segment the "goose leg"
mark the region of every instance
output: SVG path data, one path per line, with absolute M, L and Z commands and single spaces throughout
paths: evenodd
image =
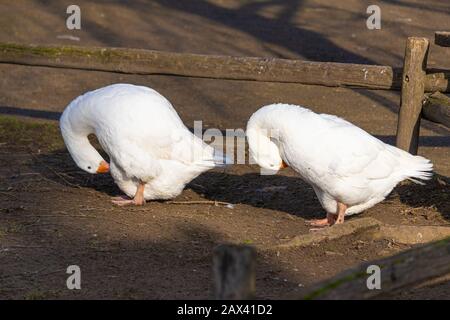
M 337 218 L 337 214 L 327 213 L 327 217 L 322 219 L 318 219 L 308 220 L 306 221 L 308 225 L 310 225 L 314 227 L 323 227 L 330 226 L 334 224 Z
M 111 199 L 112 203 L 117 205 L 119 206 L 123 206 L 132 204 L 137 205 L 144 205 L 145 203 L 144 192 L 145 188 L 145 184 L 144 182 L 140 182 L 137 188 L 135 195 L 133 199 L 130 199 L 126 197 L 115 197 Z
M 337 202 L 337 218 L 335 223 L 337 224 L 341 224 L 344 223 L 345 215 L 346 209 L 347 211 L 348 206 L 340 202 Z
M 307 223 L 315 228 L 311 229 L 311 231 L 314 231 L 327 226 L 331 226 L 335 224 L 340 224 L 344 223 L 345 215 L 345 213 L 347 209 L 347 205 L 343 204 L 344 203 L 337 202 L 337 209 L 336 214 L 328 213 L 326 218 L 322 219 L 308 220 Z

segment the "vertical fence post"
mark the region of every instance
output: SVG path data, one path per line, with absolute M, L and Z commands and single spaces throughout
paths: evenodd
M 225 300 L 235 300 L 252 299 L 255 295 L 255 251 L 251 246 L 235 245 L 220 245 L 214 249 L 213 260 L 214 290 L 214 299 Z
M 406 45 L 403 71 L 400 107 L 398 118 L 396 145 L 400 148 L 413 154 L 417 154 L 420 123 L 420 117 L 424 95 L 425 87 L 426 68 L 429 43 L 428 39 L 416 37 L 408 37 Z

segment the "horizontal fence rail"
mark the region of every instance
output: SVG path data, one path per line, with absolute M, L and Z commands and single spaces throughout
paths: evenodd
M 439 46 L 446 47 L 450 47 L 450 32 L 440 31 L 436 32 L 435 33 L 435 44 Z
M 354 87 L 374 89 L 400 90 L 403 70 L 386 66 L 325 62 L 314 62 L 298 60 L 268 58 L 220 56 L 166 52 L 140 49 L 83 47 L 79 46 L 43 46 L 6 43 L 0 43 L 0 63 L 17 64 L 21 65 L 66 68 L 146 75 L 165 75 L 220 79 L 291 83 L 337 87 Z M 425 82 L 425 91 L 430 92 L 439 91 L 443 92 L 450 91 L 450 70 L 427 70 Z
M 412 289 L 417 286 L 426 284 L 430 280 L 450 275 L 450 237 L 442 240 L 411 249 L 386 258 L 365 263 L 357 267 L 349 269 L 341 273 L 330 279 L 324 281 L 313 286 L 303 293 L 292 298 L 302 299 L 333 300 L 360 299 L 385 299 L 403 289 Z M 378 266 L 380 269 L 380 290 L 369 290 L 367 284 L 367 280 L 370 274 L 367 270 L 368 266 Z

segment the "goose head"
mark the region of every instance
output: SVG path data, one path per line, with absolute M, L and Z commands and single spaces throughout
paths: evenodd
M 66 108 L 60 119 L 60 128 L 63 139 L 68 150 L 72 158 L 80 169 L 92 174 L 109 172 L 109 165 L 102 157 L 97 150 L 93 147 L 88 138 L 89 134 L 96 133 L 93 129 L 77 110 L 73 111 L 72 104 L 80 99 L 80 96 Z
M 262 168 L 266 170 L 273 171 L 277 171 L 284 168 L 288 166 L 281 157 L 280 154 L 279 143 L 277 139 L 271 138 L 266 134 L 259 129 L 255 128 L 247 129 L 247 137 L 249 145 L 249 149 L 250 155 L 258 165 Z
M 66 143 L 67 148 L 73 159 L 79 168 L 87 172 L 92 174 L 101 173 L 105 173 L 109 172 L 109 165 L 89 142 L 87 138 L 78 140 L 80 141 L 73 140 Z

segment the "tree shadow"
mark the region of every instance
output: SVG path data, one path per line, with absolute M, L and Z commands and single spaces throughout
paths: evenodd
M 435 207 L 442 217 L 450 221 L 450 178 L 439 174 L 435 173 L 433 178 L 429 181 L 426 181 L 424 185 L 420 185 L 413 183 L 406 183 L 398 185 L 393 191 L 398 195 L 401 202 L 414 208 L 425 207 Z
M 438 5 L 435 3 L 431 4 L 427 4 L 427 2 L 408 2 L 401 0 L 384 0 L 381 2 L 384 2 L 395 5 L 415 9 L 439 13 L 444 13 L 450 15 L 450 7 L 442 2 L 442 5 Z
M 89 30 L 89 34 L 95 39 L 100 42 L 105 43 L 111 46 L 121 47 L 124 43 L 120 36 L 112 32 L 111 32 L 110 28 L 104 26 L 94 19 L 89 19 L 83 16 L 82 16 L 81 20 L 82 28 Z M 68 4 L 63 2 L 55 3 L 54 1 L 44 0 L 36 0 L 37 4 L 38 3 L 48 11 L 51 11 L 54 15 L 58 17 L 62 16 L 65 12 Z M 104 4 L 107 5 L 107 3 Z
M 187 185 L 195 192 L 201 194 L 209 200 L 228 202 L 234 204 L 243 204 L 252 206 L 258 208 L 264 208 L 296 215 L 306 219 L 323 216 L 324 212 L 318 201 L 312 188 L 298 177 L 279 175 L 273 175 L 267 176 L 256 173 L 248 173 L 240 175 L 223 172 L 218 172 L 210 171 L 204 173 Z
M 202 0 L 185 1 L 157 0 L 158 3 L 169 8 L 197 15 L 247 33 L 264 42 L 282 46 L 312 61 L 347 62 L 369 64 L 374 64 L 373 60 L 360 55 L 340 47 L 319 33 L 293 25 L 290 21 L 291 17 L 302 7 L 302 0 L 293 0 L 285 1 L 279 0 L 257 1 L 248 2 L 236 9 L 221 7 Z M 284 6 L 277 18 L 272 19 L 259 15 L 257 11 L 267 6 L 276 5 Z
M 264 44 L 273 44 L 281 46 L 306 58 L 313 61 L 330 61 L 374 64 L 374 61 L 354 52 L 340 47 L 320 33 L 300 27 L 292 22 L 294 15 L 301 11 L 304 4 L 302 0 L 290 0 L 286 1 L 276 0 L 248 1 L 236 8 L 227 8 L 202 0 L 185 1 L 157 0 L 160 5 L 167 8 L 196 15 L 246 33 L 254 37 Z M 120 36 L 109 29 L 98 24 L 94 19 L 83 19 L 84 27 L 96 40 L 109 45 L 121 45 Z M 396 113 L 398 108 L 376 91 L 360 90 L 358 92 L 391 111 Z M 148 1 L 137 1 L 126 5 L 127 7 L 136 10 L 144 22 L 150 6 Z M 271 7 L 276 5 L 281 8 L 273 19 L 260 15 L 261 11 Z M 421 124 L 426 128 L 435 132 L 448 135 L 448 130 L 425 121 Z M 400 2 L 399 5 L 418 9 L 431 9 L 430 6 Z M 55 15 L 61 12 L 60 8 L 53 6 L 49 6 Z M 50 1 L 44 0 L 38 0 L 43 5 L 48 6 Z M 360 19 L 365 16 L 359 14 L 356 18 Z M 114 4 L 122 6 L 121 1 Z M 215 111 L 223 112 L 219 107 Z
M 129 214 L 118 223 L 117 216 L 109 212 L 89 212 L 90 219 L 75 219 L 68 214 L 78 215 L 77 209 L 71 209 L 74 199 L 67 196 L 69 202 L 49 207 L 45 200 L 42 202 L 49 211 L 48 217 L 35 213 L 25 215 L 15 212 L 0 215 L 0 223 L 4 226 L 23 225 L 22 229 L 9 232 L 2 240 L 2 249 L 6 248 L 13 253 L 3 256 L 0 268 L 0 297 L 10 299 L 208 299 L 213 298 L 212 258 L 214 249 L 217 245 L 230 242 L 221 232 L 189 221 L 179 221 L 169 226 L 167 220 L 161 219 L 164 229 L 171 232 L 172 238 L 162 237 L 158 239 L 147 235 L 144 239 L 138 239 L 143 226 L 154 223 L 154 219 L 144 214 L 138 215 L 139 221 Z M 276 263 L 276 259 L 270 258 L 268 254 L 257 250 L 256 263 L 257 298 L 281 298 L 298 287 L 298 279 L 312 278 L 303 274 L 303 269 L 295 273 Z M 82 290 L 67 290 L 66 283 L 67 275 L 66 270 L 69 265 L 79 265 L 82 275 Z M 120 237 L 127 233 L 128 237 Z M 279 278 L 287 280 L 279 282 Z
M 324 215 L 324 211 L 319 202 L 312 187 L 297 176 L 289 169 L 288 174 L 262 175 L 249 166 L 250 173 L 236 174 L 226 171 L 213 170 L 203 173 L 186 186 L 199 195 L 209 200 L 248 205 L 257 208 L 261 208 L 284 212 L 305 219 L 319 218 Z M 101 174 L 93 175 L 85 172 L 78 168 L 66 150 L 58 150 L 53 152 L 40 154 L 33 154 L 33 160 L 31 165 L 32 171 L 38 173 L 44 178 L 66 187 L 91 189 L 109 196 L 115 196 L 123 194 L 109 174 Z M 450 219 L 450 204 L 447 200 L 450 196 L 450 178 L 435 173 L 434 178 L 423 185 L 408 183 L 398 185 L 390 195 L 398 195 L 401 202 L 413 208 L 422 207 L 436 207 L 437 211 L 446 219 Z M 94 138 L 93 143 L 105 159 L 109 158 L 100 148 Z
M 450 137 L 448 136 L 420 136 L 419 140 L 420 142 L 420 146 L 427 147 L 449 147 L 450 145 Z M 385 143 L 388 144 L 395 146 L 396 142 L 396 136 L 394 135 L 375 135 L 375 137 L 379 139 Z M 444 128 L 438 128 L 444 130 L 446 129 Z
M 61 149 L 47 153 L 32 153 L 33 159 L 30 167 L 34 173 L 41 175 L 45 179 L 52 181 L 62 186 L 76 189 L 81 188 L 87 188 L 112 196 L 122 195 L 123 193 L 114 182 L 110 174 L 90 174 L 77 167 L 70 155 L 65 149 Z M 92 138 L 94 144 L 104 159 L 108 161 L 109 157 L 99 146 L 95 138 Z
M 442 141 L 441 145 L 446 146 L 450 145 L 450 130 L 445 127 L 426 120 L 422 119 L 421 123 L 421 127 L 425 128 L 433 132 L 444 135 L 445 136 L 439 137 L 425 137 L 421 136 L 419 139 L 419 145 L 426 145 L 423 143 L 429 143 L 430 139 L 434 140 L 436 138 Z M 352 90 L 370 99 L 376 103 L 384 107 L 388 110 L 397 115 L 398 115 L 399 106 L 383 95 L 376 90 L 370 90 L 353 88 Z M 401 93 L 399 90 L 398 92 L 399 96 Z
M 240 175 L 226 173 L 206 172 L 193 181 L 188 187 L 211 200 L 250 205 L 257 208 L 265 208 L 288 213 L 305 219 L 320 218 L 324 216 L 324 210 L 321 206 L 311 186 L 299 178 L 294 176 L 275 175 L 265 176 L 255 173 L 251 173 Z M 399 184 L 389 196 L 398 195 L 401 202 L 413 208 L 424 207 L 435 207 L 444 219 L 450 220 L 450 204 L 448 200 L 450 196 L 450 178 L 435 173 L 434 178 L 423 185 L 408 183 Z
M 55 120 L 59 121 L 60 118 L 62 114 L 62 112 L 50 111 L 40 110 L 34 109 L 22 108 L 7 106 L 0 106 L 0 114 L 7 115 L 22 116 L 46 120 Z

